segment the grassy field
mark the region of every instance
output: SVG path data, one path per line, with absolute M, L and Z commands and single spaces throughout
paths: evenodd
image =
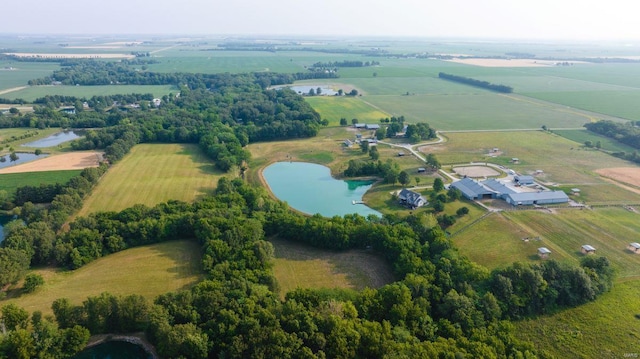
M 538 261 L 536 249 L 543 246 L 552 250 L 552 259 L 577 263 L 582 256 L 579 248 L 586 243 L 596 247 L 598 255 L 606 256 L 617 271 L 619 278 L 640 277 L 640 258 L 625 249 L 628 244 L 637 240 L 637 234 L 640 230 L 640 214 L 618 207 L 579 210 L 571 209 L 557 210 L 553 213 L 529 210 L 494 213 L 454 237 L 454 242 L 461 252 L 480 264 L 492 268 L 518 261 Z M 523 241 L 523 238 L 536 238 L 540 240 Z
M 541 349 L 559 358 L 622 358 L 629 357 L 634 358 L 639 355 L 640 332 L 637 315 L 640 314 L 640 281 L 635 280 L 616 283 L 612 291 L 603 295 L 595 301 L 575 308 L 564 310 L 554 314 L 533 319 L 515 322 L 515 335 L 523 340 L 532 341 L 537 349 Z
M 10 194 L 14 193 L 18 187 L 27 186 L 34 186 L 36 187 L 42 184 L 65 184 L 72 178 L 80 174 L 82 170 L 68 170 L 66 171 L 29 172 L 25 173 L 0 174 L 0 190 L 3 190 Z
M 9 61 L 0 61 L 0 91 L 23 86 L 27 86 L 28 81 L 37 78 L 39 78 L 51 75 L 53 71 L 59 69 L 59 64 L 55 63 L 49 63 L 37 62 L 33 63 Z M 0 98 L 10 98 L 11 93 L 0 95 Z
M 607 137 L 591 132 L 585 129 L 581 130 L 553 130 L 554 133 L 583 145 L 587 141 L 591 141 L 594 145 L 600 141 L 602 150 L 616 152 L 621 151 L 630 153 L 634 151 L 635 149 L 631 147 Z
M 380 119 L 390 117 L 390 115 L 376 108 L 359 98 L 349 97 L 323 96 L 316 96 L 314 97 L 307 97 L 306 100 L 316 111 L 320 113 L 321 117 L 329 121 L 329 126 L 338 126 L 341 118 L 347 119 L 347 122 L 350 126 L 352 119 L 358 119 L 359 123 L 373 123 L 378 124 Z
M 275 253 L 275 262 L 274 273 L 280 287 L 281 298 L 289 291 L 298 288 L 348 288 L 360 290 L 366 287 L 377 288 L 394 281 L 390 266 L 381 258 L 366 250 L 353 250 L 338 252 L 315 248 L 306 245 L 273 238 L 269 241 L 274 245 Z
M 15 303 L 31 312 L 38 310 L 46 314 L 52 314 L 51 303 L 58 298 L 67 298 L 74 304 L 80 304 L 89 296 L 96 296 L 103 292 L 119 295 L 139 294 L 152 301 L 159 294 L 188 288 L 203 279 L 199 260 L 201 256 L 199 245 L 192 241 L 169 241 L 163 243 L 130 249 L 101 258 L 75 271 L 66 271 L 55 268 L 32 269 L 32 272 L 42 275 L 45 280 L 45 285 L 32 294 L 21 294 L 21 284 L 9 291 L 8 299 L 0 301 L 0 305 Z
M 129 94 L 133 93 L 144 94 L 150 93 L 159 98 L 170 93 L 175 93 L 179 91 L 171 85 L 107 85 L 103 86 L 35 86 L 26 88 L 21 90 L 8 93 L 1 96 L 10 99 L 20 98 L 28 101 L 32 101 L 38 98 L 50 95 L 75 96 L 80 98 L 84 97 L 89 98 L 93 96 L 104 96 L 120 94 Z
M 79 215 L 100 211 L 118 211 L 139 203 L 151 206 L 171 199 L 186 201 L 191 201 L 215 188 L 217 181 L 221 174 L 215 169 L 213 165 L 195 145 L 170 144 L 143 144 L 135 146 L 121 161 L 114 165 L 102 179 L 92 193 L 85 201 Z

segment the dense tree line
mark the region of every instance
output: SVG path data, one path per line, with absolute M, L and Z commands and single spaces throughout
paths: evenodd
M 406 128 L 405 137 L 407 137 L 411 143 L 416 143 L 422 141 L 433 139 L 437 138 L 436 130 L 430 127 L 428 123 L 421 122 L 414 124 L 408 124 Z
M 606 120 L 602 120 L 596 122 L 588 123 L 583 126 L 588 129 L 588 130 L 613 139 L 636 149 L 640 149 L 640 129 L 635 122 L 621 123 Z M 613 155 L 636 163 L 640 163 L 640 156 L 637 151 L 631 152 L 633 153 L 617 152 L 613 153 Z
M 391 216 L 363 218 L 357 215 L 328 218 L 301 215 L 290 211 L 285 204 L 271 199 L 264 189 L 249 186 L 240 179 L 231 181 L 223 177 L 218 184 L 215 195 L 190 204 L 172 201 L 154 207 L 136 206 L 120 212 L 97 213 L 74 220 L 69 232 L 56 240 L 68 244 L 71 252 L 88 256 L 103 255 L 132 246 L 180 238 L 195 240 L 202 245 L 202 265 L 208 278 L 189 290 L 163 294 L 151 303 L 138 296 L 117 297 L 106 293 L 75 305 L 63 298 L 56 300 L 53 309 L 59 330 L 86 328 L 93 334 L 144 330 L 163 358 L 246 357 L 276 357 L 337 358 L 401 356 L 406 357 L 545 357 L 532 344 L 514 339 L 512 327 L 505 319 L 539 314 L 592 300 L 611 286 L 611 268 L 605 258 L 588 257 L 579 268 L 550 261 L 533 265 L 516 265 L 490 273 L 459 254 L 427 213 L 400 218 Z M 285 300 L 278 299 L 276 282 L 271 271 L 273 248 L 265 239 L 271 236 L 325 248 L 341 249 L 370 247 L 390 262 L 398 281 L 378 289 L 368 289 L 358 292 L 347 290 L 296 290 L 286 294 Z M 5 340 L 14 333 L 11 328 L 1 339 Z
M 348 162 L 348 166 L 343 173 L 345 177 L 352 177 L 375 176 L 383 178 L 386 183 L 394 184 L 399 181 L 400 170 L 399 165 L 391 160 L 390 159 L 383 163 L 382 161 L 373 159 L 373 155 L 371 160 L 351 160 Z
M 371 61 L 349 60 L 343 60 L 345 61 L 340 61 L 318 62 L 314 63 L 311 67 L 316 68 L 329 68 L 350 67 L 361 67 L 378 66 L 381 64 L 377 61 Z
M 513 92 L 513 88 L 509 86 L 505 85 L 497 84 L 493 84 L 488 82 L 466 77 L 440 72 L 438 76 L 440 78 L 460 83 L 482 88 L 487 89 L 493 91 L 504 93 L 509 93 Z

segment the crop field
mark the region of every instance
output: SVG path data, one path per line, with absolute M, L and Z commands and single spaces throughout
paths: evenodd
M 634 357 L 638 352 L 638 343 L 640 339 L 640 332 L 637 315 L 640 311 L 640 281 L 629 281 L 617 282 L 611 291 L 600 296 L 596 301 L 550 315 L 542 316 L 535 319 L 529 319 L 514 323 L 516 336 L 523 340 L 533 341 L 536 347 L 544 350 L 558 358 L 615 358 Z
M 526 95 L 546 101 L 552 101 L 576 108 L 626 119 L 634 120 L 640 117 L 640 104 L 637 100 L 640 95 L 640 89 L 631 91 L 600 91 L 578 92 L 551 92 L 529 93 Z
M 314 97 L 307 97 L 306 100 L 316 111 L 320 113 L 321 117 L 329 121 L 329 126 L 338 126 L 341 118 L 347 119 L 347 123 L 351 126 L 351 120 L 355 118 L 361 123 L 374 123 L 378 124 L 380 119 L 391 117 L 390 115 L 372 106 L 359 98 L 349 97 L 323 96 L 316 96 Z
M 119 296 L 139 294 L 151 301 L 157 296 L 172 291 L 186 289 L 200 281 L 204 277 L 200 268 L 200 247 L 196 242 L 181 240 L 128 249 L 99 259 L 73 271 L 51 268 L 34 269 L 32 272 L 42 275 L 45 280 L 44 286 L 30 294 L 21 294 L 21 284 L 10 290 L 7 300 L 2 301 L 2 305 L 17 303 L 30 312 L 38 310 L 46 314 L 52 314 L 51 303 L 58 298 L 68 298 L 72 304 L 79 305 L 90 296 L 96 296 L 106 292 Z
M 142 144 L 134 147 L 121 161 L 114 165 L 100 181 L 89 197 L 85 199 L 84 205 L 79 214 L 84 215 L 94 212 L 103 211 L 118 211 L 137 204 L 152 206 L 168 200 L 180 200 L 190 202 L 214 189 L 221 174 L 214 167 L 196 145 L 166 144 Z
M 179 91 L 172 86 L 168 85 L 107 85 L 103 86 L 35 86 L 1 95 L 6 98 L 13 99 L 21 98 L 27 101 L 32 101 L 38 98 L 50 95 L 75 96 L 80 98 L 84 97 L 89 98 L 93 96 L 104 96 L 120 94 L 129 94 L 133 93 L 144 94 L 150 93 L 159 98 L 170 93 Z
M 0 93 L 6 90 L 23 86 L 27 86 L 27 82 L 32 79 L 48 76 L 55 70 L 59 68 L 58 63 L 32 63 L 8 61 L 0 61 Z M 8 94 L 0 94 L 0 97 L 9 98 Z
M 14 193 L 18 187 L 29 186 L 33 186 L 37 187 L 43 184 L 65 184 L 72 178 L 80 174 L 81 170 L 69 170 L 65 171 L 57 171 L 35 172 L 18 173 L 0 174 L 0 191 L 3 190 L 10 194 Z
M 299 288 L 348 288 L 360 290 L 366 287 L 377 288 L 394 281 L 393 275 L 390 266 L 382 259 L 372 252 L 364 250 L 353 250 L 337 252 L 310 247 L 306 245 L 278 239 L 269 239 L 275 250 L 275 263 L 274 272 L 280 288 L 281 298 L 289 291 Z

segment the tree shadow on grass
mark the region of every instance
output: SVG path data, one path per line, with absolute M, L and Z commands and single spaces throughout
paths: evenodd
M 173 264 L 165 269 L 167 273 L 170 273 L 174 280 L 184 280 L 190 278 L 194 279 L 176 290 L 185 290 L 190 288 L 205 278 L 205 274 L 201 266 L 202 256 L 201 248 L 195 240 L 177 240 L 165 242 L 155 245 L 153 249 L 161 256 L 170 260 Z

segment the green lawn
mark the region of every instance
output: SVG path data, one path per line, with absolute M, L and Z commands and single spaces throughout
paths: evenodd
M 114 165 L 100 181 L 90 196 L 86 199 L 79 215 L 100 211 L 118 211 L 139 203 L 150 206 L 170 200 L 192 201 L 198 197 L 211 191 L 217 183 L 218 178 L 222 175 L 202 152 L 196 145 L 168 144 L 142 144 L 134 147 L 121 161 Z
M 341 117 L 347 119 L 347 124 L 352 125 L 352 119 L 358 119 L 359 123 L 374 123 L 379 124 L 380 119 L 391 117 L 389 114 L 373 106 L 360 98 L 355 97 L 319 96 L 313 97 L 305 97 L 306 101 L 320 114 L 322 118 L 329 121 L 329 126 L 339 126 Z
M 0 301 L 0 305 L 15 303 L 30 312 L 38 310 L 46 314 L 52 314 L 51 303 L 57 298 L 68 298 L 74 304 L 81 304 L 88 296 L 96 296 L 103 292 L 119 295 L 139 294 L 150 300 L 161 294 L 188 288 L 203 279 L 200 263 L 200 246 L 192 241 L 170 241 L 162 243 L 129 249 L 101 258 L 74 271 L 67 271 L 56 268 L 47 268 L 33 269 L 32 272 L 42 275 L 45 280 L 45 285 L 31 294 L 21 294 L 21 283 L 14 289 L 10 289 L 8 299 Z
M 29 186 L 33 186 L 37 187 L 43 184 L 65 184 L 72 178 L 78 175 L 83 171 L 80 170 L 67 170 L 63 171 L 30 172 L 20 173 L 0 174 L 0 190 L 3 190 L 10 194 L 14 193 L 18 187 Z
M 587 141 L 591 141 L 594 145 L 598 142 L 600 142 L 602 150 L 616 152 L 621 151 L 630 153 L 634 151 L 635 149 L 631 147 L 607 137 L 591 132 L 585 129 L 580 130 L 553 130 L 554 133 L 583 145 Z

